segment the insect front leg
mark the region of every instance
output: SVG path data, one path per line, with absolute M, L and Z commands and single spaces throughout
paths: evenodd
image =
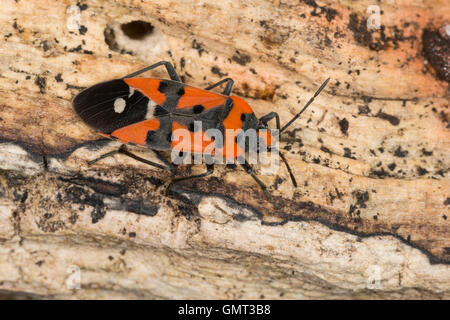
M 245 162 L 240 165 L 244 168 L 244 169 L 257 183 L 261 188 L 270 202 L 274 205 L 275 208 L 278 208 L 278 206 L 274 201 L 271 195 L 268 190 L 267 186 L 256 176 L 256 174 L 250 164 L 249 164 L 246 159 Z
M 275 118 L 276 122 L 277 130 L 280 130 L 280 119 L 278 113 L 274 112 L 270 112 L 270 113 L 260 118 L 259 121 L 267 126 L 267 122 Z M 292 171 L 284 155 L 280 150 L 279 154 L 282 160 L 285 164 L 291 179 L 292 183 L 295 187 L 297 187 L 297 183 Z
M 274 112 L 270 112 L 270 113 L 260 118 L 259 121 L 264 124 L 267 125 L 267 123 L 271 120 L 275 118 L 276 120 L 276 125 L 278 130 L 280 130 L 280 119 L 278 113 Z
M 164 65 L 171 79 L 172 80 L 176 81 L 181 82 L 179 75 L 178 75 L 173 66 L 170 62 L 165 61 L 161 61 L 155 64 L 144 68 L 128 75 L 122 78 L 131 78 L 150 70 L 160 66 Z

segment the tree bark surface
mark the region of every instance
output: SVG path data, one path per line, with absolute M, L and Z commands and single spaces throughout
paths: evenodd
M 448 99 L 449 39 L 444 27 L 450 20 L 448 1 L 390 1 L 379 3 L 381 29 L 368 29 L 366 22 L 373 1 L 174 1 L 92 0 L 86 1 L 4 0 L 0 10 L 0 251 L 0 296 L 39 298 L 114 298 L 241 299 L 427 298 L 450 299 L 450 186 L 448 177 L 450 146 Z M 243 169 L 218 166 L 213 176 L 173 185 L 171 197 L 164 194 L 171 175 L 119 154 L 88 167 L 87 162 L 120 146 L 89 129 L 75 114 L 71 100 L 82 89 L 103 81 L 118 78 L 161 60 L 172 62 L 186 84 L 204 88 L 228 76 L 235 80 L 233 94 L 245 97 L 259 117 L 276 110 L 284 123 L 297 113 L 326 77 L 332 78 L 327 88 L 281 139 L 280 145 L 299 184 L 295 189 L 283 164 L 275 175 L 258 175 L 269 187 L 275 203 L 271 203 Z M 152 151 L 129 147 L 134 153 L 153 161 L 161 161 Z M 203 173 L 204 166 L 181 166 L 178 174 Z M 163 70 L 154 70 L 147 76 L 166 78 Z M 80 287 L 71 285 L 79 272 Z

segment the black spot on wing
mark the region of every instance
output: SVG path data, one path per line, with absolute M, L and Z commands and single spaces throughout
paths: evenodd
M 203 126 L 203 124 L 209 125 L 208 124 L 207 122 L 197 121 L 191 121 L 188 125 L 188 127 L 189 131 L 194 132 L 196 132 L 202 129 L 204 129 Z
M 160 91 L 160 92 L 165 94 L 167 93 L 170 86 L 170 82 L 166 80 L 162 80 L 159 85 L 158 91 Z
M 182 96 L 185 92 L 183 83 L 171 80 L 162 80 L 159 85 L 158 90 L 166 96 L 166 100 L 163 104 L 162 107 L 170 112 L 175 111 L 178 101 Z
M 148 148 L 159 150 L 169 150 L 171 146 L 171 138 L 169 141 L 167 136 L 171 136 L 172 132 L 172 120 L 170 116 L 171 115 L 167 115 L 159 118 L 160 124 L 160 128 L 155 131 L 148 131 L 146 139 L 146 144 Z
M 155 140 L 154 136 L 156 132 L 156 131 L 149 130 L 147 133 L 146 141 L 147 143 L 152 142 Z
M 74 109 L 83 121 L 93 128 L 104 133 L 110 133 L 119 128 L 144 120 L 147 112 L 148 98 L 136 90 L 130 96 L 130 87 L 121 79 L 109 81 L 97 84 L 83 91 L 76 96 L 73 102 Z M 125 100 L 125 107 L 123 111 L 119 113 L 114 110 L 114 104 L 117 98 Z
M 233 106 L 233 102 L 229 97 L 224 105 L 209 109 L 205 109 L 201 112 L 197 114 L 195 112 L 195 108 L 199 109 L 203 106 L 198 105 L 191 108 L 178 109 L 176 114 L 172 114 L 174 121 L 183 124 L 192 132 L 196 132 L 201 129 L 207 134 L 211 134 L 210 137 L 214 137 L 215 145 L 216 148 L 222 148 L 224 144 L 224 139 L 225 129 L 223 125 L 223 120 L 227 117 Z M 212 135 L 217 133 L 217 136 Z M 212 131 L 209 129 L 215 129 Z
M 220 125 L 229 113 L 233 105 L 233 101 L 228 98 L 225 103 L 226 104 L 219 105 L 213 108 L 206 109 L 201 105 L 194 105 L 193 107 L 187 108 L 176 109 L 174 113 L 178 116 L 183 116 L 192 118 L 198 121 L 205 121 L 210 123 L 214 123 L 216 128 Z
M 177 90 L 177 95 L 181 97 L 182 96 L 185 94 L 185 91 L 183 87 L 180 87 L 178 91 Z
M 200 105 L 195 105 L 193 108 L 194 115 L 195 114 L 200 114 L 205 109 L 204 106 Z

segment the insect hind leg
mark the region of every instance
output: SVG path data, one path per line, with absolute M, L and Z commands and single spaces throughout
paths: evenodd
M 92 160 L 87 163 L 89 166 L 101 160 L 119 153 L 127 156 L 141 162 L 160 169 L 167 170 L 171 171 L 171 168 L 169 168 L 158 163 L 145 159 L 134 154 L 127 150 L 126 145 L 122 144 L 119 148 L 119 149 L 106 153 Z
M 205 177 L 211 175 L 214 171 L 214 164 L 206 164 L 207 171 L 203 173 L 200 174 L 187 176 L 174 178 L 169 184 L 166 190 L 166 194 L 170 194 L 170 190 L 174 184 L 179 182 L 182 181 L 190 180 Z

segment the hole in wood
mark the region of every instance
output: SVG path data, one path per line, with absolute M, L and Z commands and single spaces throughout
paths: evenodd
M 154 30 L 154 26 L 151 23 L 139 20 L 135 21 L 134 21 L 127 23 L 121 25 L 121 28 L 124 34 L 131 39 L 136 40 L 141 40 L 148 36 L 152 34 Z

